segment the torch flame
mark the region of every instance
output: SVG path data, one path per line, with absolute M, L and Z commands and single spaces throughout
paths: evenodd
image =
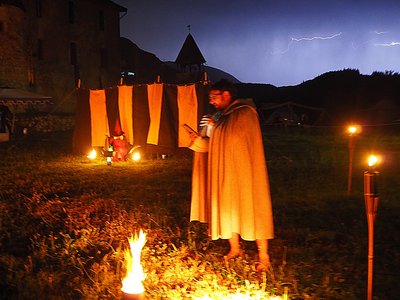
M 142 281 L 145 279 L 146 275 L 143 271 L 143 269 L 140 262 L 141 258 L 141 251 L 146 242 L 146 236 L 142 230 L 140 229 L 139 238 L 135 232 L 135 237 L 128 238 L 130 249 L 125 250 L 124 254 L 127 268 L 127 273 L 125 277 L 122 281 L 122 291 L 127 294 L 142 294 L 145 290 Z
M 371 167 L 375 166 L 378 162 L 379 161 L 378 157 L 374 155 L 370 155 L 368 159 L 368 166 Z
M 358 129 L 354 126 L 350 126 L 348 129 L 349 133 L 354 134 L 357 130 Z
M 356 135 L 360 133 L 361 133 L 362 129 L 360 125 L 350 125 L 349 127 L 348 125 L 347 131 L 350 136 Z
M 95 159 L 97 157 L 97 153 L 95 149 L 91 149 L 93 150 L 87 155 L 87 158 L 91 159 Z

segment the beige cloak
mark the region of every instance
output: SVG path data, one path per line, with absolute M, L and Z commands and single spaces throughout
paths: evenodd
M 190 148 L 199 152 L 195 152 L 194 156 L 192 180 L 191 220 L 209 223 L 209 234 L 213 240 L 221 238 L 226 239 L 232 238 L 232 232 L 238 232 L 243 240 L 252 241 L 258 239 L 270 239 L 274 237 L 272 209 L 268 176 L 260 125 L 254 103 L 250 100 L 235 100 L 224 110 L 214 126 L 213 132 L 208 142 L 206 138 L 199 138 Z M 208 155 L 204 151 L 208 146 Z

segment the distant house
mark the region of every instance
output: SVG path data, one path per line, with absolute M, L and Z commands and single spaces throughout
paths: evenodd
M 315 107 L 307 106 L 292 102 L 286 102 L 284 103 L 263 103 L 259 105 L 258 109 L 261 120 L 262 123 L 266 125 L 287 126 L 299 126 L 314 125 L 319 123 L 324 119 L 325 109 Z
M 51 96 L 56 103 L 62 101 L 79 83 L 86 88 L 95 89 L 118 84 L 120 76 L 119 56 L 120 20 L 120 14 L 126 13 L 127 9 L 109 0 L 59 0 L 55 1 L 35 0 L 0 0 L 0 58 L 2 62 L 0 66 L 0 87 L 18 88 L 24 90 Z

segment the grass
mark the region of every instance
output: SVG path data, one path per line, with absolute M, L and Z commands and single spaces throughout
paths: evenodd
M 367 128 L 361 136 L 357 136 L 353 170 L 352 193 L 347 196 L 348 152 L 348 139 L 336 128 L 265 128 L 265 142 L 273 203 L 276 238 L 269 243 L 273 270 L 268 274 L 259 274 L 254 271 L 256 251 L 254 243 L 242 242 L 247 255 L 232 261 L 224 261 L 223 256 L 229 249 L 225 240 L 209 241 L 204 224 L 189 223 L 191 168 L 191 157 L 171 157 L 165 160 L 148 158 L 139 163 L 125 162 L 107 166 L 101 159 L 91 163 L 86 157 L 72 155 L 70 149 L 70 133 L 51 133 L 46 136 L 34 135 L 5 144 L 0 144 L 0 273 L 0 299 L 121 299 L 121 281 L 125 274 L 123 251 L 128 247 L 127 237 L 142 228 L 147 234 L 147 242 L 142 252 L 143 267 L 148 276 L 144 282 L 147 299 L 228 299 L 241 292 L 241 299 L 264 299 L 268 296 L 281 296 L 287 294 L 290 299 L 366 299 L 368 234 L 363 194 L 363 176 L 366 154 L 375 149 L 384 155 L 379 184 L 380 200 L 375 227 L 374 299 L 395 299 L 399 293 L 399 206 L 398 197 L 400 190 L 398 171 L 400 160 L 400 138 L 396 132 L 381 133 L 377 128 Z

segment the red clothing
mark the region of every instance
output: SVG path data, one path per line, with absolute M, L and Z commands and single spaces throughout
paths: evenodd
M 113 148 L 114 152 L 113 161 L 124 161 L 126 160 L 126 156 L 128 152 L 128 144 L 125 138 L 126 137 L 120 136 L 116 137 L 111 137 L 110 140 L 110 144 Z

